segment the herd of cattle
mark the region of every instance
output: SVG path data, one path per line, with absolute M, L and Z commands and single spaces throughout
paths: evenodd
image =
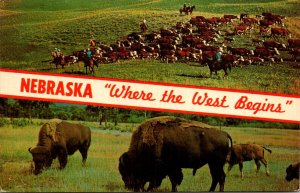
M 151 58 L 154 59 L 159 59 L 164 62 L 196 62 L 203 65 L 212 65 L 211 71 L 224 70 L 226 75 L 227 67 L 245 65 L 261 65 L 285 61 L 299 61 L 300 51 L 300 38 L 291 38 L 291 33 L 284 26 L 285 16 L 277 15 L 270 13 L 262 13 L 262 15 L 258 15 L 251 17 L 246 14 L 234 15 L 225 15 L 222 17 L 215 17 L 207 18 L 203 16 L 199 16 L 191 17 L 190 21 L 186 22 L 178 22 L 173 26 L 168 29 L 161 29 L 155 32 L 132 32 L 123 39 L 109 45 L 101 43 L 95 40 L 90 41 L 90 48 L 93 53 L 92 58 L 86 58 L 86 50 L 74 51 L 73 54 L 66 57 L 62 56 L 61 60 L 57 60 L 56 65 L 64 65 L 81 61 L 85 62 L 85 66 L 94 72 L 94 66 L 104 63 L 112 63 L 121 60 L 138 58 L 143 59 Z M 214 62 L 214 55 L 221 47 L 223 51 L 221 66 L 213 66 Z M 234 47 L 234 41 L 239 38 L 244 38 L 245 43 L 241 46 Z
M 226 132 L 214 128 L 208 125 L 203 123 L 170 116 L 163 116 L 149 119 L 140 124 L 133 132 L 130 144 L 128 151 L 122 154 L 119 159 L 119 164 L 118 168 L 126 188 L 130 190 L 139 191 L 145 191 L 146 182 L 150 182 L 147 191 L 155 191 L 161 184 L 163 179 L 168 176 L 172 185 L 172 191 L 177 191 L 177 186 L 181 184 L 183 177 L 182 168 L 188 168 L 193 169 L 193 175 L 195 175 L 197 170 L 207 164 L 208 164 L 212 178 L 210 191 L 214 191 L 218 183 L 221 191 L 224 191 L 225 177 L 224 166 L 226 162 L 229 164 L 228 171 L 236 164 L 239 164 L 242 179 L 243 177 L 243 162 L 254 160 L 257 167 L 256 173 L 260 168 L 260 162 L 265 165 L 266 175 L 270 174 L 267 161 L 264 158 L 264 149 L 271 153 L 271 149 L 255 144 L 237 144 L 233 145 L 231 136 Z M 28 149 L 32 155 L 34 164 L 32 167 L 34 174 L 38 174 L 51 166 L 53 160 L 58 157 L 60 169 L 65 168 L 68 160 L 67 156 L 79 150 L 82 156 L 82 162 L 85 164 L 91 142 L 91 132 L 89 128 L 80 124 L 71 123 L 57 119 L 52 119 L 45 123 L 39 131 L 38 142 L 36 146 Z M 299 179 L 300 162 L 289 165 L 286 170 L 286 180 L 290 181 L 294 179 Z

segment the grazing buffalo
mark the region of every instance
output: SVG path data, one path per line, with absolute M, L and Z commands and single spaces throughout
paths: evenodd
M 215 129 L 208 125 L 199 122 L 186 120 L 181 118 L 166 116 L 149 119 L 139 125 L 135 130 L 132 135 L 130 146 L 128 151 L 122 154 L 119 159 L 119 171 L 126 188 L 135 191 L 144 191 L 145 184 L 149 181 L 148 191 L 154 190 L 159 187 L 163 179 L 168 175 L 172 185 L 172 191 L 177 191 L 177 185 L 180 185 L 183 179 L 182 168 L 191 168 L 194 172 L 205 164 L 209 165 L 212 181 L 210 191 L 214 191 L 218 183 L 220 187 L 220 191 L 224 190 L 225 177 L 226 177 L 223 167 L 226 162 L 226 158 L 231 149 L 232 144 L 232 140 L 228 133 Z
M 239 168 L 241 173 L 241 177 L 243 178 L 243 170 L 242 172 L 243 166 L 243 162 L 245 161 L 249 161 L 254 160 L 257 167 L 256 173 L 258 173 L 258 172 L 260 168 L 260 162 L 264 164 L 266 170 L 266 174 L 268 175 L 270 174 L 267 161 L 264 158 L 264 149 L 271 153 L 272 152 L 271 150 L 266 148 L 267 147 L 260 146 L 256 144 L 235 144 L 237 145 L 233 145 L 232 151 L 230 153 L 227 160 L 229 164 L 228 171 L 229 172 L 235 164 L 239 164 Z
M 294 163 L 289 165 L 286 170 L 286 180 L 289 181 L 293 180 L 294 179 L 298 179 L 299 181 L 300 169 L 300 162 L 296 163 Z
M 87 157 L 88 150 L 91 142 L 91 132 L 89 128 L 80 124 L 76 124 L 63 121 L 59 119 L 52 119 L 42 125 L 39 132 L 38 141 L 36 147 L 30 148 L 28 150 L 32 155 L 35 167 L 34 172 L 35 175 L 41 173 L 42 169 L 50 167 L 54 158 L 58 157 L 60 165 L 60 169 L 66 168 L 67 160 L 67 155 L 72 155 L 75 151 L 79 150 L 82 156 L 82 160 L 83 164 L 85 164 Z

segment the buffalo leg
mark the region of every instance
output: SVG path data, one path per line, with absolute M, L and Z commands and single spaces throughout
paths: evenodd
M 266 172 L 266 175 L 269 176 L 270 175 L 270 171 L 269 170 L 267 161 L 266 161 L 263 157 L 260 161 L 264 164 Z
M 147 191 L 153 192 L 152 191 L 156 192 L 156 189 L 161 185 L 162 181 L 162 179 L 155 179 L 149 182 L 149 187 L 148 185 Z
M 260 165 L 262 164 L 260 164 L 258 159 L 255 159 L 256 167 L 257 167 L 256 174 L 257 175 L 260 169 Z
M 65 148 L 61 148 L 59 152 L 58 157 L 60 165 L 60 169 L 64 169 L 67 163 L 67 150 Z
M 223 169 L 224 164 L 216 163 L 209 163 L 210 172 L 212 177 L 212 183 L 209 191 L 215 191 L 215 189 L 218 183 L 219 183 L 220 189 L 220 191 L 224 191 L 224 187 L 226 174 L 225 173 Z
M 171 169 L 170 173 L 168 175 L 170 179 L 172 186 L 172 192 L 177 192 L 177 185 L 180 185 L 183 179 L 183 174 L 181 168 L 173 168 L 175 169 Z
M 79 149 L 80 152 L 82 156 L 82 165 L 84 166 L 86 162 L 88 149 L 84 147 L 84 148 Z
M 242 180 L 243 178 L 243 161 L 240 161 L 239 163 L 239 167 Z
M 229 173 L 233 167 L 234 166 L 229 164 L 227 171 L 227 173 Z

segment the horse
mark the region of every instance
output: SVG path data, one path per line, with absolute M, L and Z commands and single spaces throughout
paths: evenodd
M 189 13 L 192 14 L 193 10 L 196 8 L 194 4 L 193 6 L 189 6 L 184 8 L 180 8 L 179 13 L 180 11 L 180 16 L 183 12 L 187 15 L 189 15 Z
M 212 52 L 205 53 L 204 51 L 202 58 L 203 56 L 202 64 L 207 64 L 209 68 L 210 72 L 210 76 L 212 79 L 212 75 L 214 71 L 215 73 L 215 75 L 218 76 L 217 72 L 221 70 L 223 70 L 225 74 L 224 73 L 224 78 L 228 76 L 227 68 L 231 73 L 231 63 L 224 60 L 217 62 L 215 58 L 213 57 L 214 53 Z
M 49 63 L 54 63 L 56 66 L 57 69 L 58 65 L 61 65 L 63 69 L 65 65 L 67 65 L 66 61 L 65 60 L 64 55 L 60 55 L 62 56 L 57 56 L 53 58 L 53 60 Z
M 94 74 L 95 72 L 94 73 L 94 68 L 95 66 L 98 67 L 98 62 L 93 56 L 89 58 L 88 57 L 84 60 L 84 64 L 86 65 L 84 65 L 86 69 L 86 74 L 89 72 L 87 72 L 89 68 L 90 73 Z
M 148 27 L 146 26 L 148 25 L 143 22 L 141 22 L 140 25 L 140 30 L 143 32 L 147 31 Z

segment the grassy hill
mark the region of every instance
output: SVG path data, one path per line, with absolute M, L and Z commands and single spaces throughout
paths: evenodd
M 189 21 L 191 16 L 180 16 L 178 9 L 183 5 L 184 1 L 178 0 L 141 0 L 137 1 L 125 0 L 93 0 L 89 1 L 81 0 L 51 0 L 47 1 L 41 0 L 6 0 L 1 3 L 0 18 L 0 64 L 1 68 L 21 69 L 61 73 L 71 73 L 79 70 L 84 71 L 83 66 L 76 66 L 63 69 L 57 69 L 46 61 L 51 59 L 50 52 L 56 47 L 60 48 L 65 54 L 70 54 L 74 51 L 88 48 L 89 39 L 92 33 L 97 40 L 107 44 L 113 43 L 123 38 L 130 33 L 139 30 L 138 24 L 144 18 L 148 19 L 149 31 L 154 31 L 163 27 L 168 28 L 180 21 Z M 216 79 L 209 78 L 209 72 L 207 67 L 200 67 L 195 63 L 189 64 L 185 63 L 165 64 L 158 60 L 146 61 L 135 60 L 137 61 L 122 61 L 118 63 L 101 65 L 96 71 L 95 76 L 128 79 L 134 79 L 150 81 L 169 82 L 184 84 L 188 84 L 262 91 L 273 92 L 280 92 L 292 94 L 299 94 L 299 80 L 300 72 L 294 65 L 284 64 L 269 67 L 251 66 L 239 69 L 234 69 L 228 80 Z M 265 12 L 270 12 L 287 16 L 286 27 L 292 32 L 294 37 L 300 37 L 300 26 L 299 22 L 300 12 L 298 8 L 300 3 L 296 0 L 274 0 L 270 1 L 258 0 L 247 2 L 240 0 L 232 0 L 228 1 L 222 0 L 193 0 L 189 3 L 196 5 L 196 10 L 192 16 L 203 15 L 207 17 L 220 16 L 227 14 L 238 14 L 245 12 L 253 16 Z M 239 37 L 233 46 L 252 46 L 243 37 Z M 279 41 L 286 41 L 285 38 Z

